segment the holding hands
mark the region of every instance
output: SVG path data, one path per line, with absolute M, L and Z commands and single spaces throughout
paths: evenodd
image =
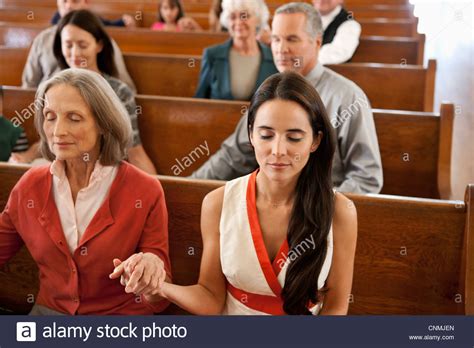
M 112 279 L 120 278 L 120 282 L 125 288 L 125 293 L 133 293 L 137 295 L 144 295 L 145 299 L 150 302 L 154 302 L 158 301 L 157 296 L 161 297 L 161 289 L 165 281 L 167 275 L 165 270 L 163 261 L 156 255 L 152 253 L 146 253 L 140 252 L 131 256 L 126 260 L 114 259 L 113 262 L 115 268 L 109 276 Z

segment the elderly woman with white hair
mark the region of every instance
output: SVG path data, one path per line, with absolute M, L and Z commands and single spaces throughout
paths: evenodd
M 163 190 L 158 180 L 124 161 L 129 144 L 132 140 L 132 131 L 126 109 L 108 82 L 98 73 L 84 69 L 66 69 L 39 86 L 36 95 L 35 125 L 40 136 L 40 146 L 43 154 L 52 164 L 30 169 L 20 180 L 12 191 L 5 209 L 0 215 L 0 267 L 6 262 L 25 244 L 39 268 L 40 288 L 31 314 L 135 314 L 139 315 L 150 314 L 163 310 L 167 303 L 159 297 L 148 292 L 150 286 L 155 286 L 169 277 L 167 211 Z M 140 287 L 140 293 L 123 287 L 130 279 Z M 141 265 L 130 271 L 130 265 L 140 255 Z
M 222 44 L 206 48 L 203 55 L 199 84 L 194 97 L 203 98 L 233 100 L 249 100 L 260 84 L 268 77 L 277 72 L 270 48 L 258 41 L 257 36 L 261 30 L 267 26 L 269 15 L 268 8 L 263 0 L 223 0 L 220 20 L 222 25 L 228 29 L 231 37 L 228 41 Z

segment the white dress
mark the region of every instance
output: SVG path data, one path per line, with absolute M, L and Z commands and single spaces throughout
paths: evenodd
M 222 314 L 233 315 L 284 315 L 283 302 L 280 295 L 284 285 L 286 272 L 289 262 L 300 253 L 304 252 L 305 248 L 312 247 L 311 242 L 300 243 L 297 248 L 289 252 L 288 242 L 285 240 L 273 262 L 271 263 L 264 243 L 256 208 L 256 172 L 226 183 L 220 223 L 220 256 L 223 272 L 227 281 L 227 294 L 225 306 Z M 318 281 L 319 290 L 324 286 L 331 266 L 333 251 L 332 225 L 328 237 L 328 249 Z M 313 314 L 317 314 L 321 307 L 321 303 L 309 309 Z

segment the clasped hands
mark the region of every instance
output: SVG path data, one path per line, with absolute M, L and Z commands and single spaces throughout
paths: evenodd
M 125 293 L 133 293 L 138 296 L 143 295 L 147 301 L 151 300 L 157 295 L 161 296 L 161 289 L 166 278 L 166 273 L 163 261 L 156 255 L 152 253 L 145 253 L 142 252 L 131 255 L 127 260 L 123 261 L 117 258 L 113 260 L 114 270 L 109 276 L 112 279 L 120 278 L 121 285 L 125 286 Z

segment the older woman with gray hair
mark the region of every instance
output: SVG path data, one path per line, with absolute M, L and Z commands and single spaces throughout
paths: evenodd
M 260 84 L 269 76 L 277 72 L 270 48 L 258 41 L 257 36 L 261 30 L 267 26 L 269 15 L 269 10 L 263 0 L 223 0 L 220 20 L 222 25 L 228 29 L 231 37 L 228 41 L 222 44 L 206 48 L 203 55 L 199 84 L 196 92 L 195 97 L 202 98 L 234 100 L 249 100 Z
M 36 93 L 37 107 L 35 118 L 35 125 L 40 136 L 40 147 L 44 156 L 54 162 L 50 165 L 30 169 L 21 179 L 12 191 L 5 209 L 0 215 L 0 267 L 25 244 L 39 268 L 40 288 L 32 314 L 150 314 L 161 310 L 168 304 L 147 291 L 151 285 L 155 286 L 169 276 L 167 213 L 164 195 L 159 181 L 124 161 L 132 133 L 126 110 L 107 81 L 97 73 L 83 69 L 67 69 L 41 84 Z M 140 285 L 141 293 L 135 294 L 122 288 L 132 276 Z M 129 266 L 140 256 L 140 269 L 134 269 Z

